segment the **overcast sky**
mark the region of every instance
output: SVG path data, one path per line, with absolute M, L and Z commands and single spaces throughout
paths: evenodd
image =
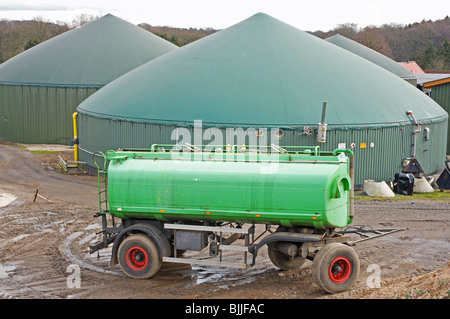
M 203 28 L 208 27 L 219 29 L 223 29 L 243 20 L 258 12 L 263 12 L 305 31 L 328 31 L 340 24 L 349 22 L 355 23 L 360 27 L 371 25 L 381 26 L 386 23 L 406 24 L 420 21 L 424 19 L 431 20 L 443 19 L 446 15 L 450 15 L 450 0 L 375 0 L 371 1 L 357 0 L 319 0 L 315 1 L 295 0 L 119 0 L 0 0 L 0 19 L 20 20 L 41 17 L 52 22 L 61 21 L 70 23 L 79 14 L 84 13 L 101 16 L 109 13 L 135 24 L 145 22 L 151 25 Z

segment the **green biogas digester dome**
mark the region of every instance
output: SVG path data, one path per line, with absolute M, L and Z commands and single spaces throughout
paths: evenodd
M 14 142 L 35 143 L 69 144 L 73 136 L 72 115 L 79 103 L 103 86 L 131 70 L 178 47 L 159 37 L 128 22 L 109 14 L 101 18 L 48 40 L 16 56 L 0 65 L 0 138 Z
M 404 80 L 371 62 L 337 46 L 293 27 L 265 14 L 259 13 L 239 23 L 147 63 L 112 82 L 78 105 L 81 158 L 92 165 L 92 152 L 121 148 L 149 148 L 153 143 L 172 144 L 178 143 L 176 129 L 182 127 L 193 131 L 194 121 L 201 121 L 203 130 L 213 127 L 222 130 L 229 128 L 281 128 L 267 143 L 276 137 L 278 145 L 320 145 L 321 150 L 335 150 L 341 142 L 354 149 L 356 164 L 356 184 L 362 184 L 364 179 L 387 180 L 402 169 L 403 160 L 415 155 L 426 172 L 432 172 L 442 167 L 445 159 L 445 144 L 448 114 L 436 103 Z M 328 102 L 325 122 L 329 125 L 325 144 L 317 142 L 318 124 L 321 120 L 323 100 Z M 209 144 L 212 140 L 203 140 L 202 144 Z M 425 126 L 429 135 L 423 135 Z M 406 111 L 412 111 L 414 116 L 408 115 Z M 422 132 L 413 134 L 420 127 Z M 413 149 L 414 136 L 416 141 Z

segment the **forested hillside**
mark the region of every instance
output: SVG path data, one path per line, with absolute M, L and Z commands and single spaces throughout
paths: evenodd
M 312 33 L 324 39 L 338 33 L 341 35 L 354 40 L 387 56 L 398 62 L 415 61 L 420 65 L 422 69 L 432 71 L 450 71 L 450 19 L 447 15 L 444 19 L 435 21 L 423 21 L 419 23 L 414 23 L 406 25 L 401 25 L 393 23 L 375 27 L 358 28 L 356 24 L 349 23 L 339 25 L 333 30 L 326 32 L 319 31 Z
M 433 21 L 424 21 L 403 25 L 393 23 L 380 26 L 375 26 L 360 28 L 355 24 L 351 23 L 342 24 L 329 31 L 316 31 L 311 33 L 321 38 L 326 38 L 338 33 L 382 53 L 396 61 L 416 61 L 424 70 L 433 71 L 450 72 L 450 19 L 447 15 L 444 19 Z M 97 18 L 89 15 L 81 15 L 70 23 L 63 22 L 51 23 L 41 18 L 36 18 L 30 21 L 18 21 L 0 20 L 0 63 L 5 61 L 25 50 L 35 45 L 78 26 Z M 178 28 L 163 26 L 152 26 L 143 22 L 140 27 L 180 46 L 187 44 L 218 31 L 210 28 L 202 29 L 188 28 Z
M 32 20 L 22 21 L 11 21 L 0 18 L 0 64 L 14 56 L 33 46 L 45 41 L 53 37 L 98 18 L 90 15 L 80 15 L 70 23 L 62 22 L 54 23 L 44 20 L 41 16 Z M 141 23 L 140 27 L 180 46 L 182 46 L 213 33 L 218 31 L 210 28 L 202 29 L 188 28 L 190 29 L 168 27 L 164 26 L 152 26 L 146 23 Z
M 45 41 L 70 29 L 67 24 L 58 24 L 46 22 L 41 18 L 36 18 L 31 21 L 16 21 L 0 20 L 0 63 L 5 61 L 31 47 L 37 44 Z

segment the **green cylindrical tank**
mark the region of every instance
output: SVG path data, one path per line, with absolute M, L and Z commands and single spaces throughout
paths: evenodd
M 162 221 L 189 220 L 201 221 L 210 220 L 283 225 L 321 228 L 334 227 L 343 227 L 352 222 L 350 211 L 350 195 L 351 183 L 349 158 L 341 152 L 320 154 L 317 147 L 311 147 L 311 150 L 293 151 L 282 153 L 216 153 L 212 152 L 186 153 L 140 151 L 108 151 L 105 158 L 109 161 L 108 175 L 109 209 L 111 214 L 122 219 L 154 219 Z

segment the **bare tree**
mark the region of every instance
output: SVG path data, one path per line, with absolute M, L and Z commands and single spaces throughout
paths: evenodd
M 390 58 L 394 58 L 393 57 L 392 51 L 385 38 L 377 27 L 366 27 L 365 29 L 357 33 L 354 39 L 355 41 L 368 47 Z
M 358 32 L 358 28 L 357 24 L 353 23 L 347 23 L 343 24 L 339 24 L 334 28 L 332 33 L 335 34 L 339 34 L 345 37 L 350 39 L 354 39 L 354 38 Z
M 72 27 L 75 28 L 81 26 L 85 24 L 93 21 L 101 17 L 97 16 L 95 16 L 88 14 L 84 13 L 80 13 L 82 14 L 77 15 L 75 19 L 72 20 Z

